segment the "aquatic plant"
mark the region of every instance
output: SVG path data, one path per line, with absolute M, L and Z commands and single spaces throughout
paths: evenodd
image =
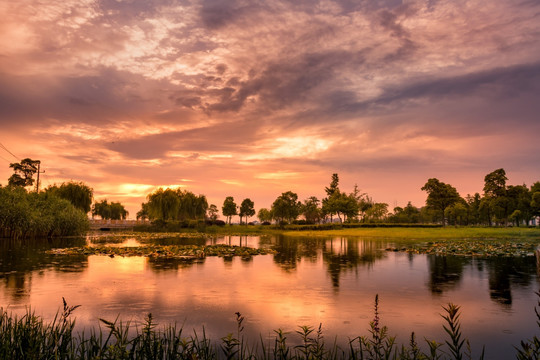
M 409 245 L 403 245 L 399 247 L 392 247 L 386 248 L 386 251 L 397 251 L 417 254 L 448 255 L 452 255 L 472 257 L 490 257 L 494 256 L 501 257 L 530 257 L 535 256 L 536 249 L 539 244 L 538 240 L 515 240 L 511 241 L 488 239 L 481 240 L 461 239 L 459 240 L 452 240 L 430 241 L 424 243 Z
M 274 330 L 275 336 L 272 347 L 268 347 L 260 335 L 260 344 L 248 345 L 243 336 L 245 318 L 238 311 L 236 315 L 236 334 L 230 333 L 216 342 L 208 338 L 203 327 L 201 336 L 194 330 L 192 335 L 184 335 L 183 329 L 175 324 L 159 328 L 149 313 L 141 327 L 133 327 L 130 322 L 124 323 L 117 318 L 113 321 L 100 319 L 101 326 L 90 331 L 89 335 L 74 332 L 75 321 L 71 316 L 78 306 L 69 306 L 63 299 L 63 307 L 49 324 L 29 309 L 23 316 L 17 317 L 0 308 L 0 359 L 7 359 L 237 359 L 241 360 L 274 359 L 373 359 L 427 360 L 472 358 L 469 341 L 462 338 L 459 307 L 451 303 L 443 307 L 444 329 L 449 337 L 444 344 L 426 338 L 427 351 L 423 353 L 412 332 L 408 345 L 396 346 L 395 337 L 389 336 L 388 329 L 381 325 L 378 300 L 376 295 L 373 320 L 369 323 L 368 336 L 359 336 L 349 340 L 348 349 L 342 349 L 335 341 L 327 346 L 324 340 L 321 323 L 316 331 L 312 327 L 302 326 L 292 334 L 300 337 L 300 345 L 290 346 L 287 341 L 290 333 L 280 329 Z M 516 359 L 539 359 L 540 340 L 535 336 L 530 340 L 523 340 L 517 349 Z M 540 324 L 540 312 L 535 308 L 539 328 Z M 485 358 L 483 349 L 479 359 Z
M 154 258 L 161 258 L 185 260 L 202 259 L 209 256 L 234 257 L 232 256 L 250 257 L 256 255 L 276 253 L 272 250 L 263 248 L 255 248 L 220 244 L 216 245 L 145 245 L 134 247 L 89 246 L 81 247 L 63 248 L 48 250 L 46 253 L 56 255 L 105 255 L 113 257 L 116 256 L 144 256 Z

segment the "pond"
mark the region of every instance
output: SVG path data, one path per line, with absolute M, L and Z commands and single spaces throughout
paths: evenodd
M 113 321 L 116 317 L 139 325 L 150 312 L 159 324 L 179 323 L 188 333 L 205 331 L 209 338 L 217 340 L 229 333 L 236 333 L 236 311 L 244 316 L 245 335 L 256 342 L 260 335 L 269 341 L 275 337 L 274 329 L 287 330 L 291 342 L 297 341 L 293 333 L 303 324 L 317 328 L 321 323 L 325 340 L 331 344 L 337 336 L 338 345 L 345 346 L 348 340 L 360 335 L 367 336 L 369 323 L 373 318 L 375 294 L 379 294 L 379 310 L 382 325 L 388 326 L 391 335 L 396 335 L 398 343 L 407 343 L 413 330 L 420 344 L 426 338 L 443 342 L 446 338 L 443 328 L 442 307 L 450 302 L 460 305 L 463 334 L 471 341 L 473 354 L 478 355 L 485 344 L 487 358 L 514 358 L 520 340 L 528 339 L 539 332 L 534 311 L 538 299 L 535 293 L 540 289 L 536 257 L 482 258 L 412 254 L 384 250 L 399 245 L 399 241 L 361 238 L 297 238 L 278 236 L 232 236 L 209 238 L 140 238 L 136 236 L 102 236 L 93 234 L 85 238 L 21 242 L 3 240 L 0 246 L 0 306 L 16 313 L 24 313 L 28 306 L 48 320 L 53 318 L 65 298 L 69 305 L 82 305 L 74 313 L 79 329 L 96 326 L 101 318 Z M 210 257 L 189 261 L 134 256 L 74 255 L 54 255 L 45 251 L 56 248 L 104 245 L 137 247 L 147 242 L 163 244 L 226 244 L 275 249 L 275 254 L 240 257 Z

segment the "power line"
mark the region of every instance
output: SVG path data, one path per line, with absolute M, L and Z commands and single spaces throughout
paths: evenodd
M 0 158 L 4 160 L 9 163 L 10 163 L 12 162 L 8 160 L 2 156 L 0 156 Z
M 0 144 L 0 148 L 4 149 L 7 152 L 12 155 L 15 159 L 20 160 L 18 159 L 20 158 L 15 155 L 1 143 Z

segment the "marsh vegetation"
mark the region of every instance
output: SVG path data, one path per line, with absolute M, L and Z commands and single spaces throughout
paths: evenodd
M 236 328 L 218 339 L 208 338 L 203 328 L 200 333 L 188 331 L 176 323 L 159 326 L 149 312 L 141 326 L 134 326 L 128 321 L 99 319 L 102 326 L 87 333 L 76 332 L 73 314 L 79 306 L 69 306 L 63 298 L 63 308 L 49 324 L 29 310 L 19 317 L 0 308 L 0 357 L 4 359 L 98 359 L 225 359 L 361 359 L 378 360 L 382 359 L 423 360 L 472 358 L 472 345 L 462 332 L 459 306 L 449 303 L 442 307 L 443 328 L 447 338 L 437 340 L 425 338 L 420 343 L 413 331 L 410 335 L 408 343 L 399 344 L 380 318 L 378 296 L 376 294 L 372 318 L 364 334 L 348 338 L 344 347 L 338 345 L 336 340 L 326 338 L 321 324 L 316 328 L 306 325 L 298 326 L 294 333 L 275 328 L 273 339 L 264 339 L 261 334 L 258 342 L 249 342 L 244 335 L 244 317 L 239 312 L 235 312 Z M 535 335 L 515 345 L 516 359 L 537 359 L 540 354 L 540 340 Z M 483 346 L 478 359 L 484 359 L 488 350 Z M 536 307 L 535 311 L 540 328 L 540 315 Z

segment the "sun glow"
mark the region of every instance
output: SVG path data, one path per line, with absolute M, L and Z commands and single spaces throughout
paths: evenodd
M 279 172 L 271 172 L 263 173 L 255 175 L 255 178 L 267 180 L 278 180 L 291 179 L 298 178 L 301 174 L 297 172 L 281 171 L 277 171 Z
M 299 136 L 295 137 L 286 137 L 276 138 L 275 141 L 278 146 L 272 150 L 272 153 L 278 156 L 289 157 L 295 157 L 299 156 L 306 157 L 310 157 L 327 150 L 332 144 L 331 140 L 321 138 L 314 136 L 308 136 L 304 137 Z

